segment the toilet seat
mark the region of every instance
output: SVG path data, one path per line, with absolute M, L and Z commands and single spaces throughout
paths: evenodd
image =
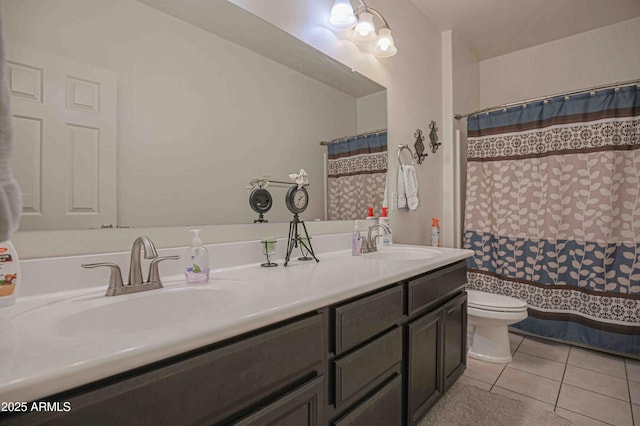
M 527 302 L 512 297 L 473 290 L 467 290 L 467 298 L 468 307 L 484 311 L 499 312 L 521 312 L 527 310 Z

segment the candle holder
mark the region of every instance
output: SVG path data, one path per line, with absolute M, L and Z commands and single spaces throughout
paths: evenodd
M 274 267 L 279 265 L 271 261 L 270 257 L 275 253 L 275 247 L 278 240 L 272 239 L 266 239 L 261 241 L 263 249 L 263 254 L 266 254 L 267 262 L 260 265 L 262 267 Z

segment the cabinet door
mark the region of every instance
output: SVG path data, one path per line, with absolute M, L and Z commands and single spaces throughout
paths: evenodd
M 416 425 L 424 415 L 440 397 L 443 392 L 442 369 L 442 335 L 443 311 L 441 309 L 414 320 L 407 327 L 407 361 L 406 365 L 407 389 L 407 424 Z
M 462 375 L 466 367 L 467 339 L 467 297 L 465 292 L 463 294 L 450 301 L 443 307 L 444 311 L 444 387 L 445 391 Z
M 268 425 L 289 426 L 315 426 L 321 424 L 322 416 L 324 405 L 324 375 L 305 384 L 271 404 L 252 415 L 235 424 L 238 426 L 264 426 Z

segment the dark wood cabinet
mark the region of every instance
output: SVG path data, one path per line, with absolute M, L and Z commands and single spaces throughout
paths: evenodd
M 466 332 L 467 328 L 466 293 L 464 289 L 466 282 L 466 264 L 460 262 L 409 280 L 407 285 L 409 321 L 405 328 L 405 367 L 404 372 L 406 384 L 405 421 L 407 425 L 416 425 L 454 382 L 462 375 L 466 367 Z
M 444 321 L 443 324 L 444 331 L 443 333 L 444 345 L 443 353 L 444 391 L 447 391 L 463 373 L 466 368 L 467 340 L 467 301 L 466 292 L 449 301 L 443 308 Z
M 444 391 L 442 373 L 442 329 L 443 320 L 442 309 L 425 315 L 409 323 L 406 328 L 406 338 L 407 342 L 406 351 L 406 363 L 407 399 L 406 403 L 407 409 L 407 424 L 416 425 L 441 396 Z

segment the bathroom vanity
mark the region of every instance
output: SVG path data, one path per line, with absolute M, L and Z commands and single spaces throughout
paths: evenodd
M 5 382 L 8 373 L 3 372 L 0 395 L 3 402 L 13 395 L 31 401 L 59 402 L 58 407 L 70 406 L 68 411 L 29 412 L 1 419 L 8 424 L 148 424 L 335 425 L 415 425 L 464 371 L 466 360 L 466 257 L 471 253 L 463 250 L 433 249 L 428 258 L 403 260 L 392 253 L 385 259 L 352 258 L 347 252 L 324 253 L 320 263 L 297 263 L 267 272 L 255 265 L 220 271 L 208 286 L 218 290 L 216 278 L 252 282 L 251 291 L 259 291 L 265 284 L 270 291 L 261 293 L 249 307 L 243 305 L 225 315 L 226 319 L 198 326 L 185 325 L 178 328 L 191 336 L 176 338 L 168 325 L 164 333 L 139 332 L 139 347 L 103 349 L 114 353 L 115 370 L 102 369 L 99 363 L 109 364 L 109 356 L 87 359 L 85 368 L 72 358 L 58 362 L 62 379 L 65 366 L 78 385 L 69 382 L 58 392 L 47 392 L 56 380 L 51 366 L 43 366 L 40 379 L 27 378 L 24 386 L 19 378 Z M 181 286 L 166 284 L 166 291 L 178 296 Z M 174 341 L 177 352 L 166 357 L 168 347 Z M 95 363 L 101 377 L 93 379 L 91 365 Z M 195 342 L 196 347 L 184 351 L 186 340 Z M 15 364 L 16 358 L 6 357 L 2 360 Z M 27 326 L 16 321 L 16 329 Z

